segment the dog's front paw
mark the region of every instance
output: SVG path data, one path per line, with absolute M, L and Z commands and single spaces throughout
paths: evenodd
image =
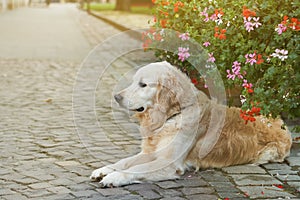
M 99 181 L 103 179 L 103 177 L 104 177 L 109 174 L 113 172 L 115 170 L 111 167 L 108 166 L 104 167 L 94 170 L 91 175 L 90 178 L 93 181 Z
M 130 184 L 132 182 L 129 176 L 123 173 L 119 172 L 113 172 L 104 177 L 100 183 L 101 187 L 117 187 Z

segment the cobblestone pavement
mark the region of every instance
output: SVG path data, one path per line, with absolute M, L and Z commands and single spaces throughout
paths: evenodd
M 247 165 L 230 167 L 219 170 L 214 169 L 204 170 L 197 173 L 189 172 L 179 179 L 159 182 L 138 184 L 117 188 L 100 189 L 99 184 L 89 180 L 89 175 L 93 170 L 102 166 L 138 152 L 140 139 L 135 122 L 130 120 L 127 113 L 121 112 L 111 100 L 111 93 L 126 84 L 130 75 L 134 72 L 133 66 L 138 66 L 151 59 L 151 55 L 147 55 L 145 59 L 141 59 L 141 52 L 134 52 L 120 56 L 109 46 L 100 46 L 92 52 L 82 66 L 78 60 L 86 56 L 87 49 L 91 49 L 100 42 L 120 31 L 68 5 L 52 5 L 50 9 L 44 8 L 47 15 L 51 16 L 66 9 L 68 15 L 61 15 L 61 20 L 67 20 L 78 29 L 73 39 L 61 44 L 79 43 L 72 47 L 75 53 L 73 57 L 66 53 L 67 57 L 48 55 L 47 48 L 52 43 L 40 47 L 41 52 L 37 58 L 27 55 L 26 46 L 18 46 L 25 54 L 11 52 L 8 57 L 0 54 L 0 98 L 0 152 L 0 199 L 63 199 L 128 199 L 170 199 L 174 200 L 189 199 L 250 199 L 277 199 L 281 198 L 300 199 L 300 144 L 295 141 L 291 156 L 282 164 L 275 163 L 259 166 Z M 30 15 L 27 8 L 5 13 L 0 13 L 0 27 L 2 27 L 3 19 L 9 15 L 16 17 L 21 15 L 24 19 Z M 125 42 L 114 41 L 114 45 L 120 45 L 120 49 L 130 46 L 135 45 L 135 40 L 125 35 Z M 29 8 L 38 17 L 44 13 L 37 8 Z M 101 63 L 118 56 L 107 68 Z M 1 52 L 5 52 L 3 45 L 7 45 L 0 38 Z M 82 45 L 85 51 L 77 50 Z M 293 137 L 300 136 L 294 133 Z M 10 34 L 4 31 L 6 35 Z

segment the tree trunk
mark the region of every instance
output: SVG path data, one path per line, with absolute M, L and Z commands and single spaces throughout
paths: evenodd
M 129 13 L 130 9 L 131 0 L 117 0 L 116 3 L 116 5 L 115 10 L 126 11 L 128 11 Z

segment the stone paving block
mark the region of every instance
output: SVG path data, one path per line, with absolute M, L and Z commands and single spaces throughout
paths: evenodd
M 81 191 L 82 189 L 82 191 L 95 189 L 95 187 L 91 185 L 84 182 L 82 183 L 77 183 L 79 184 L 74 183 L 67 186 L 68 188 L 74 192 Z
M 0 170 L 0 174 L 1 176 L 4 175 L 11 174 L 13 171 L 11 169 L 7 169 L 3 167 L 5 166 L 1 166 Z
M 155 191 L 159 193 L 162 197 L 173 197 L 182 196 L 182 193 L 179 191 L 175 189 L 156 189 Z
M 260 167 L 256 165 L 239 165 L 237 166 L 233 166 L 222 168 L 222 172 L 223 171 L 230 174 L 265 174 L 266 172 L 265 170 Z
M 219 197 L 215 195 L 203 194 L 198 194 L 194 195 L 191 195 L 186 197 L 187 199 L 192 200 L 217 200 L 218 198 Z
M 43 174 L 39 175 L 32 175 L 32 177 L 40 181 L 48 181 L 56 179 L 53 175 L 46 174 Z
M 237 187 L 245 193 L 249 195 L 250 198 L 291 198 L 295 197 L 295 196 L 283 190 L 273 186 L 245 186 L 241 187 Z
M 215 192 L 216 191 L 212 188 L 208 187 L 198 187 L 194 188 L 189 187 L 185 188 L 184 188 L 181 190 L 184 195 L 189 196 L 187 195 L 200 194 L 211 194 Z
M 226 199 L 224 198 L 235 199 L 233 200 L 237 199 L 244 198 L 248 199 L 248 194 L 243 193 L 242 191 L 237 192 L 229 191 L 231 190 L 224 192 L 219 192 L 218 194 L 220 197 Z
M 203 177 L 205 181 L 210 182 L 230 182 L 229 178 L 224 175 L 221 171 L 217 170 L 213 170 L 209 169 L 210 170 L 201 171 L 199 172 L 200 176 L 202 176 Z
M 236 193 L 240 191 L 236 188 L 236 186 L 230 182 L 210 182 L 210 184 L 218 193 L 221 192 L 227 192 Z
M 54 194 L 50 195 L 44 196 L 42 198 L 40 197 L 30 198 L 30 200 L 42 200 L 40 199 L 45 200 L 74 200 L 75 198 L 73 195 L 69 194 L 64 194 L 56 195 L 58 194 Z
M 267 185 L 280 184 L 282 183 L 273 177 L 269 175 L 262 175 L 250 174 L 248 175 L 230 175 L 233 179 L 236 184 L 240 186 L 241 185 Z
M 47 188 L 47 190 L 53 193 L 58 194 L 64 194 L 71 193 L 71 190 L 65 187 L 61 186 L 56 186 L 58 187 L 51 187 Z
M 159 182 L 156 182 L 155 184 L 164 189 L 175 188 L 181 187 L 181 184 L 177 183 L 179 182 L 171 181 L 163 181 Z
M 58 146 L 60 144 L 54 143 L 51 141 L 37 141 L 36 144 L 41 147 L 46 148 L 50 148 Z
M 46 196 L 54 194 L 44 189 L 36 189 L 34 190 L 29 190 L 23 193 L 23 194 L 31 199 L 32 198 L 37 197 L 41 198 L 41 197 L 45 198 L 43 197 Z
M 200 177 L 195 177 L 197 178 L 188 178 L 176 180 L 174 181 L 176 182 L 180 185 L 182 186 L 189 187 L 197 187 L 208 186 L 209 184 L 204 180 Z
M 156 191 L 152 190 L 140 190 L 136 192 L 145 199 L 157 199 L 161 197 Z
M 175 196 L 177 197 L 165 197 L 159 200 L 186 200 L 186 198 Z
M 295 189 L 295 190 L 298 194 L 298 195 L 300 199 L 300 182 L 298 181 L 294 182 L 296 181 L 289 181 L 286 183 Z
M 15 194 L 15 192 L 10 189 L 3 188 L 5 189 L 0 189 L 0 196 L 4 195 L 8 195 Z
M 262 166 L 268 170 L 290 170 L 291 168 L 290 166 L 285 163 L 270 163 L 262 165 Z
M 104 196 L 105 200 L 144 200 L 144 198 L 140 196 L 136 195 L 126 195 L 124 196 L 115 196 L 105 197 Z
M 290 165 L 291 166 L 300 166 L 300 157 L 289 157 L 286 159 Z
M 45 182 L 40 182 L 38 183 L 30 184 L 29 187 L 33 189 L 43 189 L 48 188 L 53 186 L 49 183 Z
M 83 191 L 72 192 L 73 195 L 77 198 L 86 198 L 90 197 L 95 196 L 101 197 L 101 194 L 100 193 L 95 191 L 96 190 L 81 190 Z
M 22 184 L 27 185 L 39 182 L 41 182 L 35 179 L 26 177 L 27 178 L 19 179 L 17 179 L 13 180 L 17 183 L 18 183 Z
M 7 200 L 28 200 L 30 199 L 25 196 L 20 194 L 15 194 L 13 195 L 7 195 L 0 197 Z
M 59 162 L 56 162 L 54 163 L 62 167 L 75 166 L 81 165 L 79 164 L 81 163 L 74 161 L 63 161 Z
M 48 182 L 52 185 L 59 186 L 65 186 L 70 185 L 74 183 L 74 181 L 67 178 L 59 178 L 55 179 Z
M 275 175 L 289 175 L 287 174 L 292 175 L 296 175 L 297 173 L 298 172 L 290 169 L 284 170 L 278 169 L 280 170 L 268 170 L 268 173 L 274 176 Z
M 105 188 L 103 189 L 96 189 L 96 191 L 97 191 L 104 196 L 112 196 L 121 195 L 125 195 L 130 194 L 130 193 L 122 188 Z
M 157 185 L 149 183 L 143 183 L 139 184 L 134 184 L 126 186 L 124 188 L 130 191 L 148 190 L 158 190 L 160 189 Z
M 291 175 L 287 174 L 289 175 L 279 175 L 275 177 L 279 179 L 282 181 L 299 181 L 300 183 L 300 176 L 298 175 Z

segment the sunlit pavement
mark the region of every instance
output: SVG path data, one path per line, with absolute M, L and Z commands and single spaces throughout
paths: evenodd
M 124 199 L 170 199 L 174 200 L 187 199 L 203 200 L 216 199 L 277 199 L 282 198 L 299 199 L 300 183 L 300 153 L 299 143 L 294 143 L 291 156 L 282 164 L 277 163 L 260 166 L 249 165 L 230 167 L 219 170 L 210 169 L 194 173 L 188 173 L 180 179 L 151 183 L 138 184 L 117 188 L 100 189 L 99 184 L 89 180 L 90 173 L 97 168 L 138 152 L 140 139 L 135 124 L 128 119 L 126 114 L 118 113 L 123 118 L 122 125 L 133 132 L 124 133 L 115 121 L 115 116 L 111 112 L 111 93 L 117 81 L 116 73 L 125 73 L 132 70 L 132 61 L 128 61 L 124 58 L 113 63 L 103 79 L 105 84 L 97 88 L 95 112 L 98 118 L 101 128 L 93 130 L 86 130 L 97 133 L 88 138 L 78 131 L 81 121 L 75 124 L 72 101 L 77 74 L 80 69 L 82 61 L 97 44 L 115 34 L 120 33 L 117 29 L 77 9 L 74 4 L 52 4 L 49 8 L 36 6 L 0 13 L 0 98 L 0 148 L 1 152 L 0 175 L 0 199 Z M 115 146 L 109 145 L 102 141 L 105 134 Z M 90 67 L 88 73 L 94 73 L 93 69 L 104 70 L 104 66 Z M 129 38 L 121 46 L 131 45 L 134 39 Z M 82 115 L 82 124 L 90 119 Z M 114 49 L 105 49 L 112 56 Z

